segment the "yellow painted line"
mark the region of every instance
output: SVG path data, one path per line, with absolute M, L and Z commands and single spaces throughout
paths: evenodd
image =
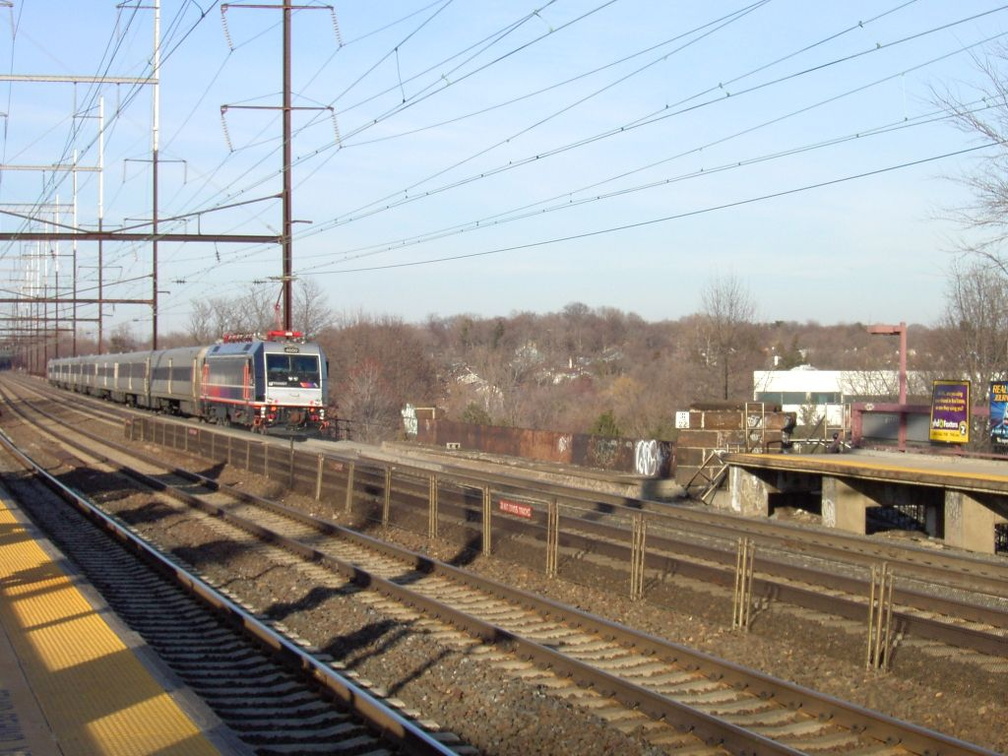
M 63 754 L 214 754 L 219 753 L 128 647 L 122 642 L 71 581 L 33 539 L 4 502 L 0 501 L 0 619 Z
M 748 465 L 813 473 L 827 473 L 831 471 L 848 470 L 893 474 L 897 480 L 913 483 L 915 475 L 948 480 L 982 481 L 991 483 L 1008 484 L 1008 465 L 1005 473 L 997 473 L 982 469 L 968 467 L 968 463 L 959 464 L 952 462 L 944 464 L 937 460 L 931 465 L 915 464 L 909 459 L 904 463 L 888 462 L 865 456 L 831 457 L 824 455 L 807 456 L 793 455 L 767 455 L 737 454 L 729 457 L 728 461 L 742 466 Z

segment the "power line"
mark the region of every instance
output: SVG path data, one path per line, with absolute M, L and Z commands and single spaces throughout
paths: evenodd
M 788 196 L 918 166 L 953 157 L 961 156 L 1000 145 L 992 142 L 943 154 L 838 178 L 713 206 L 611 227 L 544 240 L 477 252 L 454 255 L 420 261 L 414 261 L 334 271 L 340 274 L 394 269 L 481 257 L 508 252 L 522 251 L 539 247 L 591 238 L 674 221 Z

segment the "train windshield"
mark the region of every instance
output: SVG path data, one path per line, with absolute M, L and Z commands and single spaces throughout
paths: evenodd
M 272 387 L 282 387 L 319 388 L 321 384 L 319 365 L 319 359 L 316 355 L 280 354 L 266 354 L 267 379 L 268 385 Z

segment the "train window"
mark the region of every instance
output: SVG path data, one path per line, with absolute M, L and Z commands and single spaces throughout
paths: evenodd
M 269 386 L 281 386 L 311 388 L 319 388 L 321 380 L 319 369 L 319 360 L 317 355 L 266 354 L 267 380 Z

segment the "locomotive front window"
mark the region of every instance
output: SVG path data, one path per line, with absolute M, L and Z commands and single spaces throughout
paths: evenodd
M 319 388 L 321 381 L 319 367 L 319 360 L 317 355 L 277 354 L 266 354 L 267 378 L 268 385 L 272 387 L 286 387 Z

